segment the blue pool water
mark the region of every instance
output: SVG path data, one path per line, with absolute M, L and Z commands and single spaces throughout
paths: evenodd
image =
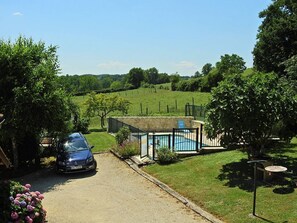
M 177 151 L 196 151 L 196 143 L 197 145 L 199 150 L 200 146 L 200 143 L 197 141 L 178 135 L 175 136 L 174 145 L 174 150 Z M 170 141 L 168 135 L 155 135 L 155 148 L 160 148 L 165 147 L 172 148 L 173 144 L 173 137 L 174 136 L 170 135 Z M 152 145 L 153 145 L 153 138 L 151 135 L 149 139 L 149 144 Z

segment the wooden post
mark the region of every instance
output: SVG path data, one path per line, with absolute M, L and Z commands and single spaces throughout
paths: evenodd
M 5 154 L 1 147 L 0 148 L 0 164 L 2 162 L 6 167 L 7 168 L 11 167 L 12 165 L 10 161 Z

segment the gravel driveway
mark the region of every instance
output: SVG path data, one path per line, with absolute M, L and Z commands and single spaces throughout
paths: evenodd
M 45 198 L 43 204 L 48 212 L 47 219 L 49 223 L 94 223 L 107 222 L 116 223 L 153 222 L 170 223 L 174 222 L 183 223 L 201 222 L 205 223 L 208 222 L 186 207 L 180 202 L 162 190 L 157 186 L 141 176 L 134 171 L 125 163 L 119 160 L 111 154 L 105 153 L 106 154 L 95 155 L 98 165 L 98 171 L 94 173 L 85 173 L 65 175 L 57 175 L 52 171 L 47 171 L 26 177 L 21 181 L 32 184 L 32 190 L 38 190 L 45 194 Z

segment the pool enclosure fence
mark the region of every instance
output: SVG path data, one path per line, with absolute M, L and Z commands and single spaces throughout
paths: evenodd
M 130 141 L 138 141 L 139 145 L 140 155 L 141 158 L 148 157 L 154 160 L 158 159 L 157 156 L 157 149 L 164 147 L 169 148 L 173 152 L 180 154 L 198 154 L 203 149 L 210 147 L 221 147 L 220 143 L 218 139 L 214 140 L 211 140 L 207 138 L 203 131 L 203 123 L 199 127 L 193 128 L 172 128 L 172 131 L 168 132 L 146 132 L 142 130 L 122 122 L 114 118 L 108 118 L 108 133 L 115 133 L 119 131 L 119 129 L 125 126 L 129 128 L 131 132 L 130 137 Z

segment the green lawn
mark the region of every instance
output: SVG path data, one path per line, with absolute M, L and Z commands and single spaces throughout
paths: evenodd
M 248 215 L 252 212 L 253 192 L 253 169 L 247 162 L 247 154 L 240 151 L 235 150 L 219 153 L 185 158 L 181 161 L 177 163 L 165 166 L 155 164 L 144 168 L 145 171 L 154 176 L 165 183 L 206 210 L 212 213 L 226 222 L 245 222 L 296 222 L 297 216 L 297 194 L 290 178 L 285 178 L 289 181 L 281 181 L 274 185 L 261 183 L 257 190 L 257 205 L 256 212 L 260 218 L 252 218 Z M 283 148 L 283 153 L 276 151 L 270 155 L 274 156 L 274 163 L 288 167 L 289 170 L 293 170 L 296 175 L 297 171 L 297 140 L 295 137 L 290 146 Z
M 97 131 L 93 131 L 89 134 L 84 134 L 88 141 L 90 145 L 94 146 L 95 147 L 91 150 L 94 152 L 103 152 L 107 151 L 115 145 L 115 140 L 114 136 L 111 135 L 106 132 L 102 131 L 102 132 Z

